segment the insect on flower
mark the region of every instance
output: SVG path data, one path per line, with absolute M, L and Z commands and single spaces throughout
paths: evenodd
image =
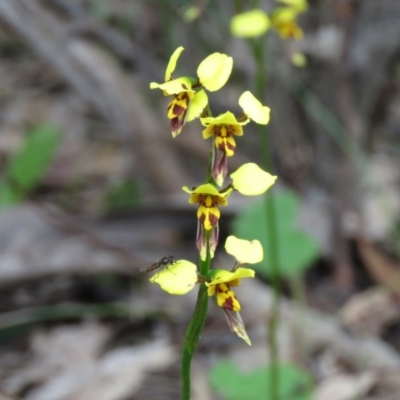
M 140 272 L 144 272 L 148 273 L 154 271 L 160 271 L 167 267 L 167 270 L 169 266 L 177 262 L 176 261 L 174 257 L 175 256 L 170 255 L 165 257 L 164 257 L 157 261 L 148 265 L 146 265 L 140 268 Z

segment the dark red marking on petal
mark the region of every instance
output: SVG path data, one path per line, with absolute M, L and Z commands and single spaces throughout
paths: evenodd
M 171 119 L 170 126 L 171 126 L 171 130 L 174 132 L 178 130 L 179 130 L 179 129 L 181 125 L 180 121 L 178 117 L 174 117 L 176 118 Z
M 175 116 L 179 116 L 182 112 L 186 111 L 184 110 L 186 109 L 181 106 L 177 104 L 174 104 L 173 109 L 173 113 Z
M 217 147 L 218 149 L 219 150 L 223 152 L 225 152 L 225 144 L 224 142 L 220 142 Z
M 230 310 L 233 310 L 234 306 L 233 308 L 233 301 L 232 297 L 228 297 L 224 302 L 222 305 L 222 308 Z
M 212 249 L 214 252 L 216 248 L 218 243 L 219 231 L 219 224 L 217 223 L 212 231 L 209 244 L 211 249 Z
M 221 170 L 225 168 L 227 173 L 227 158 L 226 153 L 223 153 L 223 154 L 220 160 L 219 159 L 218 168 Z
M 218 217 L 215 215 L 210 213 L 209 218 L 210 223 L 213 227 L 214 226 L 218 223 Z
M 206 215 L 204 213 L 202 214 L 201 215 L 199 219 L 199 220 L 203 225 L 206 217 Z
M 236 149 L 236 146 L 229 142 L 227 144 L 227 148 L 233 151 Z
M 225 291 L 221 285 L 217 284 L 216 287 L 216 291 L 219 293 L 223 293 Z

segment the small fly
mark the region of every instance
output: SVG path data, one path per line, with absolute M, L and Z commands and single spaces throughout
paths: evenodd
M 170 255 L 165 257 L 164 257 L 157 261 L 148 265 L 144 266 L 140 268 L 140 272 L 144 272 L 148 273 L 153 271 L 157 271 L 159 272 L 165 268 L 168 269 L 169 266 L 176 263 L 174 256 Z

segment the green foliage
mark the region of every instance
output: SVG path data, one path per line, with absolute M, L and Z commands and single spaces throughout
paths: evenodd
M 20 201 L 30 191 L 37 186 L 43 176 L 46 172 L 51 163 L 60 140 L 61 136 L 59 130 L 52 126 L 48 125 L 40 125 L 29 132 L 22 147 L 9 161 L 5 167 L 5 174 L 6 180 L 0 181 L 0 208 Z
M 307 233 L 296 227 L 296 221 L 298 217 L 300 206 L 300 199 L 293 192 L 287 191 L 274 192 L 275 217 L 277 226 L 277 236 L 279 259 L 279 264 L 281 275 L 286 276 L 300 274 L 305 271 L 318 256 L 320 252 L 319 246 L 317 241 Z M 265 277 L 269 277 L 271 272 L 270 259 L 268 255 L 269 251 L 268 229 L 267 226 L 267 206 L 266 202 L 271 202 L 271 197 L 264 197 L 242 211 L 235 219 L 233 223 L 233 230 L 235 235 L 240 238 L 250 240 L 259 239 L 264 249 L 264 259 L 261 263 L 254 265 L 254 269 Z
M 243 400 L 268 399 L 270 380 L 270 366 L 258 368 L 250 372 L 242 372 L 237 370 L 236 365 L 226 360 L 217 363 L 210 371 L 210 379 L 215 389 L 223 395 L 225 400 Z M 280 376 L 279 385 L 279 400 L 311 400 L 311 392 L 312 382 L 310 374 L 290 364 L 279 364 L 279 371 Z
M 98 20 L 104 22 L 110 17 L 110 5 L 108 0 L 90 0 L 89 5 L 90 11 L 93 16 Z
M 136 182 L 128 181 L 123 181 L 112 187 L 108 192 L 105 198 L 105 202 L 104 207 L 107 212 L 118 212 L 131 211 L 135 209 L 139 206 L 140 202 L 140 191 L 138 186 Z
M 6 181 L 2 180 L 1 182 L 0 180 L 0 209 L 5 207 L 16 203 L 20 200 L 20 196 Z

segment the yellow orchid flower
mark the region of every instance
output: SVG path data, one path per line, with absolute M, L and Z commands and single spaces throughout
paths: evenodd
M 194 204 L 199 203 L 199 207 L 197 213 L 197 217 L 206 230 L 211 230 L 218 222 L 220 215 L 219 205 L 226 206 L 228 203 L 227 199 L 232 191 L 232 188 L 222 193 L 214 186 L 210 184 L 203 184 L 191 190 L 186 186 L 182 188 L 186 193 L 190 194 L 189 203 Z
M 252 345 L 248 336 L 243 322 L 240 316 L 239 311 L 241 310 L 241 306 L 236 296 L 231 287 L 240 285 L 242 278 L 250 277 L 254 277 L 254 271 L 246 268 L 238 268 L 234 273 L 222 270 L 214 270 L 214 277 L 210 283 L 205 282 L 208 287 L 208 296 L 214 296 L 215 294 L 217 305 L 222 308 L 227 319 L 228 325 L 231 331 L 244 340 L 248 345 Z
M 227 112 L 216 117 L 211 117 L 201 118 L 200 121 L 205 128 L 202 133 L 203 138 L 207 139 L 214 136 L 214 141 L 215 147 L 213 147 L 212 159 L 211 174 L 218 186 L 222 186 L 228 171 L 227 158 L 233 156 L 236 148 L 236 144 L 234 136 L 243 136 L 243 130 L 242 125 L 249 123 L 249 118 L 242 122 L 239 122 L 231 112 L 227 111 Z
M 271 18 L 271 25 L 278 33 L 283 39 L 293 39 L 298 40 L 302 38 L 304 34 L 301 28 L 297 23 L 296 19 L 300 11 L 296 9 L 287 7 L 277 8 L 272 14 L 270 18 Z
M 255 9 L 238 14 L 233 17 L 231 21 L 230 27 L 232 35 L 244 38 L 258 37 L 266 33 L 271 27 L 274 28 L 283 39 L 299 39 L 303 37 L 303 32 L 298 24 L 297 25 L 296 19 L 299 14 L 307 10 L 308 5 L 306 0 L 276 0 L 280 3 L 284 5 L 284 7 L 280 7 L 274 10 L 269 17 L 262 9 Z
M 167 292 L 174 295 L 183 295 L 189 292 L 199 280 L 196 265 L 187 260 L 177 260 L 161 270 L 156 272 L 153 277 L 150 278 L 150 282 L 159 284 L 162 289 Z M 208 295 L 212 296 L 216 293 L 217 302 L 220 307 L 236 311 L 240 311 L 240 305 L 230 287 L 239 286 L 242 278 L 254 277 L 255 273 L 252 269 L 239 267 L 234 271 L 228 271 L 220 269 L 213 270 L 209 281 L 205 283 L 208 288 Z M 246 240 L 239 239 L 233 236 L 229 236 L 226 241 L 225 247 L 228 253 L 234 256 L 239 263 L 255 263 L 261 261 L 263 257 L 261 243 L 255 240 L 251 242 Z
M 221 214 L 218 206 L 226 206 L 228 203 L 228 198 L 234 189 L 242 194 L 248 196 L 260 195 L 267 191 L 275 182 L 277 178 L 262 170 L 257 164 L 249 163 L 243 165 L 230 175 L 232 182 L 227 188 L 220 191 L 214 186 L 209 183 L 190 189 L 186 186 L 182 188 L 186 193 L 190 194 L 189 201 L 190 204 L 199 204 L 197 212 L 198 226 L 197 231 L 196 244 L 202 260 L 206 260 L 207 248 L 206 231 L 210 232 L 209 248 L 212 259 L 218 242 L 218 236 L 219 232 L 218 223 Z
M 212 117 L 200 118 L 202 125 L 206 127 L 202 133 L 203 139 L 207 139 L 214 136 L 215 147 L 219 150 L 223 152 L 229 157 L 233 156 L 236 148 L 236 144 L 233 136 L 243 136 L 243 125 L 249 122 L 249 120 L 240 123 L 231 112 L 228 111 L 216 117 Z
M 254 270 L 242 267 L 236 268 L 239 263 L 253 263 L 261 261 L 263 257 L 261 244 L 256 240 L 251 242 L 246 240 L 239 239 L 233 236 L 228 236 L 225 246 L 227 252 L 237 258 L 233 271 L 228 271 L 220 269 L 211 270 L 208 278 L 199 277 L 196 265 L 186 260 L 179 260 L 174 262 L 170 262 L 167 267 L 155 273 L 150 282 L 158 284 L 165 291 L 173 295 L 184 295 L 194 288 L 197 283 L 201 282 L 206 285 L 208 296 L 215 296 L 217 305 L 222 308 L 225 314 L 230 330 L 251 345 L 251 342 L 246 332 L 245 327 L 239 313 L 241 306 L 232 288 L 240 285 L 243 278 L 254 278 L 255 274 Z
M 228 203 L 227 197 L 228 198 L 233 189 L 229 189 L 222 193 L 214 186 L 210 184 L 203 184 L 191 190 L 186 186 L 182 188 L 186 193 L 190 194 L 189 203 L 194 204 L 198 203 L 199 205 L 197 212 L 198 224 L 197 228 L 196 243 L 198 249 L 202 260 L 205 260 L 207 255 L 207 248 L 206 231 L 211 231 L 209 241 L 209 250 L 212 259 L 218 242 L 219 229 L 218 222 L 220 215 L 219 205 L 226 206 Z
M 230 287 L 239 286 L 242 278 L 253 277 L 255 276 L 255 271 L 247 268 L 240 267 L 233 272 L 220 269 L 216 269 L 212 271 L 211 281 L 205 283 L 208 288 L 208 295 L 211 296 L 215 295 L 218 306 L 233 311 L 238 312 L 241 308 L 240 304 Z
M 250 241 L 239 239 L 234 236 L 229 236 L 226 241 L 225 248 L 229 254 L 234 255 L 236 262 L 232 271 L 218 269 L 211 271 L 211 279 L 205 283 L 208 288 L 208 295 L 211 296 L 215 295 L 218 306 L 222 308 L 227 319 L 228 325 L 231 331 L 241 338 L 250 346 L 251 342 L 239 313 L 241 306 L 235 294 L 231 288 L 240 285 L 243 278 L 253 278 L 255 274 L 254 270 L 240 267 L 236 268 L 239 263 L 254 263 L 262 261 L 263 257 L 263 251 L 260 242 L 256 240 Z
M 234 114 L 228 111 L 215 117 L 210 117 L 200 118 L 201 123 L 205 128 L 202 133 L 203 138 L 207 139 L 213 136 L 215 147 L 213 147 L 212 159 L 211 174 L 218 186 L 223 186 L 224 180 L 228 172 L 228 167 L 227 158 L 234 155 L 236 148 L 236 142 L 234 136 L 243 136 L 243 126 L 250 122 L 250 120 L 260 124 L 266 124 L 269 122 L 270 110 L 267 106 L 263 106 L 248 90 L 239 97 L 239 104 L 242 108 L 244 113 L 240 118 L 236 118 Z
M 165 83 L 150 82 L 150 89 L 162 89 L 164 96 L 174 96 L 168 106 L 167 115 L 171 122 L 171 129 L 173 137 L 176 137 L 181 131 L 186 122 L 189 122 L 200 116 L 208 103 L 208 98 L 204 88 L 210 91 L 216 91 L 223 87 L 231 74 L 233 63 L 233 59 L 224 54 L 218 53 L 212 54 L 201 62 L 197 70 L 198 78 L 184 77 L 173 79 L 173 75 L 179 58 L 184 48 L 181 46 L 176 49 L 172 55 L 167 66 L 165 74 Z
M 298 24 L 296 20 L 299 14 L 300 14 L 307 10 L 308 5 L 306 0 L 276 0 L 280 3 L 284 4 L 286 7 L 280 7 L 274 10 L 270 17 L 271 25 L 278 33 L 283 39 L 293 39 L 297 40 L 302 38 L 304 34 L 301 28 Z

